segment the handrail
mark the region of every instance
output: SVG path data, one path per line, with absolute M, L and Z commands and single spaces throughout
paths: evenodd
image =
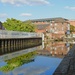
M 24 38 L 37 37 L 42 37 L 42 34 L 40 33 L 30 32 L 26 32 L 14 31 L 1 30 L 0 31 L 0 38 Z

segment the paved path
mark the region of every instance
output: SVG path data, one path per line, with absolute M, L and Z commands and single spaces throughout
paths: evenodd
M 54 74 L 52 75 L 75 75 L 75 44 L 73 47 L 64 58 L 60 64 L 57 68 Z

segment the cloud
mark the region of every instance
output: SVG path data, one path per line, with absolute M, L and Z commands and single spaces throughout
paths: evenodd
M 74 10 L 75 12 L 75 7 L 66 6 L 65 8 L 70 10 Z
M 1 14 L 3 13 L 0 13 L 0 18 L 6 18 L 7 16 L 7 14 L 5 13 Z
M 19 15 L 24 17 L 25 15 L 25 17 L 28 16 L 32 16 L 32 14 L 28 13 L 23 13 Z
M 15 69 L 17 70 L 13 70 L 13 75 L 18 75 L 22 73 L 24 75 L 39 75 L 44 72 L 50 69 L 50 68 L 46 66 L 41 66 L 41 68 L 38 64 L 38 66 L 34 66 L 32 63 L 32 66 L 26 66 L 28 67 L 23 66 L 26 68 L 19 67 L 21 68 L 19 68 L 20 70 Z
M 0 2 L 10 4 L 18 6 L 23 5 L 40 5 L 49 4 L 49 1 L 47 0 L 0 0 Z

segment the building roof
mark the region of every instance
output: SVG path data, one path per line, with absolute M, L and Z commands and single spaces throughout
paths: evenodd
M 39 22 L 43 21 L 41 22 L 45 21 L 50 22 L 50 21 L 59 22 L 64 22 L 68 21 L 68 19 L 62 18 L 47 18 L 43 19 L 35 19 L 30 21 L 34 22 L 41 21 Z
M 40 24 L 35 26 L 40 30 L 44 29 L 50 25 L 48 24 L 44 24 L 42 25 Z

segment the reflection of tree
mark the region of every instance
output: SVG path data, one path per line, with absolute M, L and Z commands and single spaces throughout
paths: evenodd
M 6 72 L 10 71 L 16 68 L 17 67 L 18 67 L 26 63 L 28 63 L 32 61 L 34 61 L 34 59 L 32 59 L 35 55 L 36 54 L 35 50 L 34 52 L 30 52 L 30 53 L 19 56 L 5 61 L 6 63 L 7 61 L 7 65 L 4 66 L 0 68 L 1 71 Z

